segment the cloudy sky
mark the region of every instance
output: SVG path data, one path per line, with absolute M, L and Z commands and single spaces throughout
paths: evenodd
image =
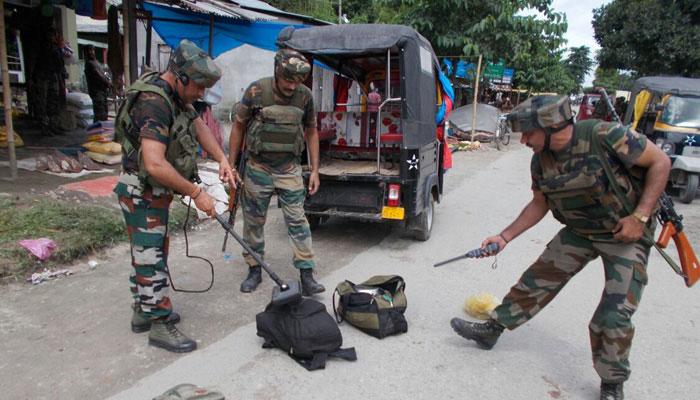
M 599 48 L 593 36 L 594 32 L 591 24 L 592 18 L 592 10 L 610 2 L 612 0 L 554 0 L 552 6 L 555 11 L 562 12 L 567 15 L 568 29 L 565 36 L 568 41 L 567 47 L 576 47 L 584 45 L 591 49 L 591 56 L 594 57 L 595 53 Z M 593 71 L 591 71 L 584 85 L 591 85 L 593 78 Z

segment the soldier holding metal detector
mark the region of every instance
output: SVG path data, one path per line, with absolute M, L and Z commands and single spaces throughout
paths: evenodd
M 543 253 L 525 272 L 485 323 L 474 323 L 455 318 L 451 322 L 452 328 L 460 335 L 475 342 L 484 349 L 492 349 L 505 328 L 512 330 L 527 322 L 549 303 L 574 275 L 594 259 L 602 257 L 606 281 L 602 297 L 589 325 L 594 368 L 601 378 L 600 399 L 623 399 L 623 384 L 630 376 L 629 354 L 634 328 L 631 319 L 638 305 L 647 280 L 646 268 L 652 240 L 645 233 L 645 229 L 653 232 L 656 204 L 665 187 L 670 168 L 669 159 L 658 147 L 628 127 L 597 120 L 588 120 L 574 123 L 568 97 L 536 96 L 520 104 L 510 113 L 508 120 L 514 132 L 522 132 L 521 142 L 534 150 L 531 165 L 533 197 L 514 221 L 500 233 L 486 238 L 482 244 L 483 249 L 495 243 L 502 252 L 511 241 L 536 224 L 551 210 L 555 218 L 565 225 L 549 243 Z M 608 170 L 622 191 L 613 190 L 608 177 Z M 485 255 L 493 255 L 496 251 L 485 251 Z M 625 204 L 633 205 L 629 212 Z
M 326 289 L 315 281 L 312 272 L 315 265 L 311 244 L 311 233 L 303 207 L 306 192 L 303 181 L 300 160 L 306 138 L 311 171 L 308 192 L 313 195 L 319 188 L 319 146 L 315 111 L 311 92 L 303 83 L 311 69 L 308 60 L 299 52 L 288 49 L 280 49 L 275 56 L 274 76 L 261 79 L 250 84 L 237 108 L 230 138 L 230 160 L 234 165 L 244 139 L 247 157 L 241 203 L 244 217 L 243 239 L 259 255 L 264 256 L 264 226 L 271 197 L 274 192 L 278 195 L 293 250 L 293 262 L 295 267 L 300 270 L 301 284 L 304 296 L 322 292 Z M 249 267 L 248 275 L 239 288 L 243 292 L 253 292 L 262 281 L 260 263 L 246 250 L 243 254 Z
M 211 87 L 221 76 L 221 72 L 210 57 L 189 40 L 183 40 L 173 52 L 166 73 L 146 73 L 129 87 L 124 103 L 118 113 L 115 125 L 116 140 L 122 144 L 122 173 L 114 190 L 121 206 L 131 244 L 133 272 L 130 278 L 132 295 L 135 301 L 131 326 L 134 333 L 149 331 L 149 344 L 175 352 L 188 352 L 196 349 L 196 342 L 181 333 L 174 325 L 180 320 L 179 315 L 173 312 L 168 292 L 170 285 L 168 270 L 168 235 L 167 228 L 170 204 L 173 198 L 173 192 L 189 196 L 200 210 L 214 217 L 214 200 L 195 183 L 197 179 L 196 156 L 199 144 L 219 162 L 219 178 L 236 188 L 236 177 L 217 141 L 192 107 L 192 102 L 202 97 L 206 88 Z

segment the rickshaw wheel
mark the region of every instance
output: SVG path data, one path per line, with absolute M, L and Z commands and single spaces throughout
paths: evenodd
M 421 241 L 426 241 L 430 238 L 433 224 L 434 210 L 434 200 L 432 195 L 430 195 L 428 204 L 422 213 L 417 216 L 417 222 L 416 226 L 417 228 L 414 233 L 414 239 Z
M 686 186 L 680 189 L 679 196 L 680 201 L 687 204 L 691 203 L 694 199 L 696 195 L 698 187 L 700 183 L 700 177 L 696 174 L 688 174 L 686 181 Z

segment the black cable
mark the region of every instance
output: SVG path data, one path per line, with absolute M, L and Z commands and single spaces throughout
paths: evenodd
M 186 217 L 183 223 L 183 230 L 185 239 L 186 247 L 186 256 L 189 258 L 194 258 L 202 260 L 209 264 L 211 273 L 211 280 L 209 286 L 205 289 L 201 290 L 197 290 L 179 289 L 175 287 L 174 282 L 170 273 L 169 268 L 166 269 L 168 276 L 170 280 L 170 284 L 174 291 L 178 292 L 189 293 L 204 293 L 208 291 L 212 288 L 214 281 L 214 268 L 212 262 L 207 259 L 203 257 L 190 255 L 189 252 L 189 247 L 187 233 L 187 221 L 188 223 L 190 212 L 192 199 L 191 196 L 188 203 L 188 207 Z M 167 237 L 168 226 L 166 224 L 166 229 L 165 236 Z

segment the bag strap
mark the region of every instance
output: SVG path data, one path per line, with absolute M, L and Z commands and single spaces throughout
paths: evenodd
M 340 295 L 338 291 L 336 287 L 336 289 L 332 295 L 332 305 L 334 316 L 335 319 L 338 324 L 343 322 L 344 319 L 342 313 L 339 314 L 337 310 L 336 301 L 336 293 L 339 297 Z
M 594 153 L 599 157 L 611 187 L 624 206 L 629 215 L 632 215 L 633 211 L 634 211 L 627 198 L 623 193 L 621 188 L 615 178 L 606 153 L 604 153 L 600 143 L 599 135 L 593 131 L 591 139 L 593 146 Z M 681 269 L 676 263 L 653 239 L 653 234 L 645 224 L 644 229 L 644 239 L 652 243 L 653 246 L 677 274 L 684 276 Z M 634 183 L 630 178 L 630 182 L 634 185 Z

